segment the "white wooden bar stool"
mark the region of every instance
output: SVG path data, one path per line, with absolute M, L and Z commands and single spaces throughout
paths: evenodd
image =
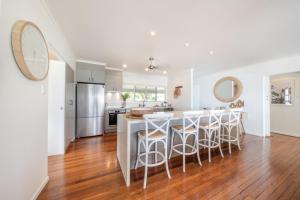
M 227 142 L 228 142 L 229 148 L 229 152 L 231 155 L 231 143 L 233 142 L 237 142 L 237 147 L 238 145 L 239 150 L 241 150 L 239 136 L 240 138 L 240 126 L 241 114 L 243 109 L 239 108 L 233 108 L 235 109 L 230 109 L 228 120 L 222 122 L 221 127 L 222 125 L 222 135 L 221 140 Z M 232 135 L 232 131 L 235 127 L 236 131 L 236 135 Z
M 187 112 L 183 112 L 183 125 L 176 125 L 171 127 L 171 145 L 169 159 L 171 158 L 173 151 L 174 151 L 183 156 L 183 172 L 185 172 L 185 156 L 190 155 L 197 154 L 197 156 L 198 162 L 201 167 L 201 162 L 199 152 L 198 140 L 199 130 L 199 125 L 202 114 L 203 115 L 204 111 L 189 111 Z M 175 135 L 178 135 L 181 141 L 181 143 L 174 145 L 174 139 Z M 187 143 L 187 139 L 191 136 L 194 138 L 194 144 L 192 145 Z
M 146 188 L 147 180 L 148 167 L 153 167 L 165 164 L 166 169 L 169 180 L 171 178 L 168 166 L 167 148 L 168 138 L 169 124 L 170 120 L 173 116 L 173 113 L 160 113 L 158 114 L 147 114 L 143 116 L 145 120 L 145 130 L 139 131 L 137 132 L 138 136 L 138 147 L 137 158 L 135 168 L 136 170 L 140 162 L 144 167 L 145 165 L 144 183 L 143 187 Z M 164 153 L 159 152 L 157 149 L 158 142 L 163 144 Z M 149 155 L 154 155 L 155 157 L 154 162 L 149 162 Z M 141 153 L 141 144 L 145 150 L 145 152 Z M 155 150 L 151 150 L 151 148 L 154 145 Z
M 211 162 L 211 149 L 215 148 L 219 148 L 220 153 L 223 158 L 224 156 L 221 147 L 221 137 L 220 133 L 221 125 L 221 120 L 224 113 L 225 115 L 225 110 L 210 110 L 209 113 L 208 119 L 208 123 L 204 124 L 200 124 L 199 128 L 203 130 L 204 130 L 204 139 L 199 139 L 199 143 L 198 141 L 199 146 L 201 146 L 205 148 L 208 148 L 208 154 L 209 162 Z

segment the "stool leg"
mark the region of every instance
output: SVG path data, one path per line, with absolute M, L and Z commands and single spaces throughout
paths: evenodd
M 185 138 L 185 134 L 183 130 L 183 135 L 182 139 L 183 141 L 182 140 L 183 146 L 183 172 L 185 172 L 185 141 L 186 143 Z
M 210 148 L 211 144 L 211 139 L 210 135 L 210 131 L 209 129 L 208 142 L 208 152 L 209 162 L 211 162 L 211 146 Z
M 222 124 L 222 131 L 221 135 L 222 135 L 221 143 L 223 144 L 224 141 L 223 141 L 225 130 L 225 128 Z
M 218 142 L 219 146 L 218 144 L 220 152 L 222 158 L 224 158 L 223 151 L 222 153 L 221 141 L 220 134 L 220 130 L 218 130 Z
M 170 159 L 172 155 L 173 149 L 173 145 L 174 135 L 175 135 L 172 129 L 171 132 L 171 145 L 169 159 Z
M 230 155 L 232 151 L 231 150 L 231 133 L 232 129 L 233 128 L 229 127 L 228 138 L 229 152 Z
M 148 149 L 148 144 L 146 144 L 145 147 L 146 154 L 145 155 L 145 168 L 144 179 L 144 183 L 143 188 L 145 189 L 146 188 L 147 180 L 148 166 L 148 152 L 149 154 Z
M 155 163 L 157 163 L 158 154 L 157 153 L 157 142 L 155 142 L 155 153 L 156 151 L 155 156 Z
M 207 135 L 207 131 L 208 130 L 204 129 L 204 140 L 206 144 Z M 204 145 L 204 149 L 206 149 L 206 147 Z
M 168 161 L 167 148 L 167 139 L 164 143 L 165 151 L 165 155 L 164 160 L 165 158 L 165 165 L 167 173 L 169 180 L 171 178 L 168 165 Z
M 237 130 L 237 143 L 239 150 L 241 150 L 240 143 L 240 138 L 239 140 L 240 134 L 241 129 L 240 129 L 238 125 Z
M 197 153 L 197 157 L 199 165 L 202 166 L 202 162 L 201 164 L 199 149 L 198 138 L 199 137 L 197 133 L 195 136 L 195 140 Z
M 138 146 L 137 157 L 136 162 L 135 169 L 137 169 L 139 161 L 140 150 L 140 146 L 141 142 L 138 138 Z

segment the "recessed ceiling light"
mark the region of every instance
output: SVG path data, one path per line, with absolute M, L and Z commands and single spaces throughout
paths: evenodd
M 149 71 L 149 68 L 145 68 L 145 71 Z
M 167 71 L 165 70 L 164 69 L 163 74 L 167 74 Z
M 127 68 L 127 64 L 123 64 L 122 66 L 123 68 Z
M 214 53 L 213 49 L 212 51 L 211 49 L 209 52 L 210 55 L 213 55 Z
M 185 47 L 189 47 L 190 45 L 191 44 L 187 42 L 183 45 L 185 45 Z
M 156 34 L 156 32 L 155 31 L 151 31 L 150 34 L 153 38 Z

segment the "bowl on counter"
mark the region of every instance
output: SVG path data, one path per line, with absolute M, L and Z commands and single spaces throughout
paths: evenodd
M 136 117 L 143 117 L 144 114 L 153 114 L 154 111 L 153 108 L 132 108 L 130 112 L 130 115 Z

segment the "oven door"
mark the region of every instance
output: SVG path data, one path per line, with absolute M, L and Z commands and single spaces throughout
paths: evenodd
M 113 127 L 117 125 L 117 113 L 115 112 L 111 113 L 109 113 L 108 121 L 108 125 L 109 127 Z

